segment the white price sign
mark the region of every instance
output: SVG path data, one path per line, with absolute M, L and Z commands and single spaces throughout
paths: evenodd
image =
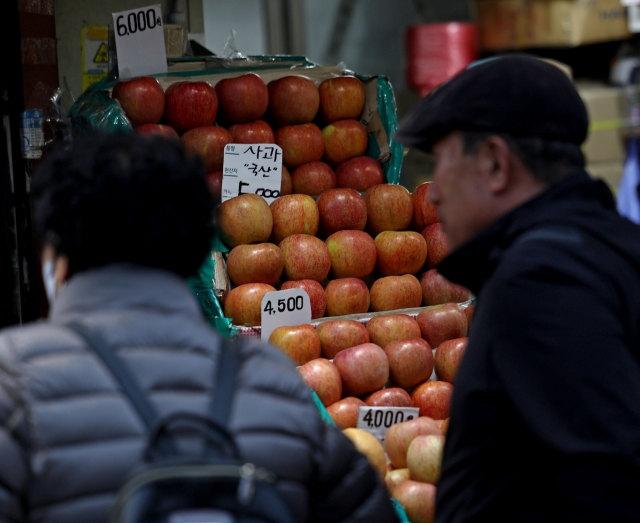
M 224 155 L 222 187 L 222 202 L 242 194 L 257 194 L 264 197 L 269 204 L 280 196 L 282 172 L 282 149 L 276 144 L 229 144 L 225 146 Z
M 295 326 L 303 324 L 307 324 L 311 322 L 311 308 L 309 295 L 304 290 L 296 288 L 266 293 L 263 298 L 261 304 L 261 340 L 266 342 L 271 334 L 277 327 L 284 326 Z
M 359 413 L 356 427 L 372 434 L 384 444 L 387 431 L 392 425 L 413 419 L 419 417 L 419 408 L 407 407 L 359 407 Z
M 123 79 L 152 74 L 167 73 L 167 64 L 162 17 L 161 4 L 130 10 L 112 14 L 118 62 L 119 77 Z

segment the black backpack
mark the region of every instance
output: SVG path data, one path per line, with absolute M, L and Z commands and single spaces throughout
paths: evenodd
M 135 471 L 118 493 L 110 517 L 110 523 L 295 523 L 288 506 L 273 484 L 275 480 L 275 474 L 242 460 L 233 437 L 226 428 L 230 412 L 236 377 L 240 362 L 236 348 L 226 341 L 222 342 L 215 384 L 215 393 L 209 418 L 188 414 L 176 414 L 160 420 L 150 402 L 125 365 L 99 334 L 78 323 L 72 323 L 67 326 L 81 336 L 100 357 L 115 377 L 142 419 L 149 432 L 149 441 L 144 457 L 145 464 Z M 205 451 L 198 459 L 181 456 L 170 435 L 171 429 L 179 429 L 185 426 L 203 436 Z

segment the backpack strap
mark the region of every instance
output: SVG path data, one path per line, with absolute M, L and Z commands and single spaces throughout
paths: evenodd
M 236 379 L 241 363 L 237 345 L 242 342 L 233 343 L 223 338 L 220 345 L 220 355 L 218 359 L 218 367 L 216 373 L 216 379 L 214 383 L 214 389 L 213 399 L 211 407 L 211 417 L 215 423 L 226 429 L 231 411 L 235 389 Z

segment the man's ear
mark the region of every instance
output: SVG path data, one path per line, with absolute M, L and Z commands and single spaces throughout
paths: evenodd
M 487 187 L 495 195 L 503 193 L 508 188 L 511 181 L 512 169 L 512 154 L 507 144 L 503 138 L 493 135 L 488 137 L 484 143 L 479 149 L 478 154 L 480 165 L 480 169 L 487 183 Z

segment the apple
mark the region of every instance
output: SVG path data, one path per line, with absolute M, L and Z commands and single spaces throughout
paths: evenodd
M 179 136 L 177 132 L 172 127 L 168 125 L 154 124 L 148 123 L 150 124 L 144 124 L 137 126 L 134 130 L 137 134 L 144 135 L 158 135 L 168 139 L 172 139 L 179 140 Z
M 327 359 L 321 358 L 317 358 L 304 364 L 297 369 L 303 380 L 309 388 L 316 392 L 322 403 L 326 407 L 340 400 L 342 393 L 342 383 L 340 374 L 334 364 Z
M 280 290 L 285 290 L 293 288 L 299 288 L 305 291 L 309 295 L 311 308 L 311 316 L 313 320 L 324 316 L 326 308 L 326 303 L 325 292 L 321 284 L 314 280 L 305 279 L 303 280 L 290 281 L 283 283 Z
M 384 406 L 399 407 L 413 407 L 413 404 L 409 395 L 403 388 L 385 388 L 368 395 L 364 400 L 367 406 L 378 407 Z
M 249 283 L 237 287 L 231 290 L 224 301 L 224 314 L 226 318 L 232 319 L 233 324 L 241 326 L 245 325 L 254 326 L 261 326 L 261 300 L 266 293 L 275 291 L 276 289 L 270 285 L 261 283 Z
M 475 303 L 471 305 L 468 305 L 465 309 L 464 307 L 464 312 L 467 319 L 468 327 L 467 334 L 471 326 L 472 321 L 476 306 Z
M 420 312 L 417 318 L 423 338 L 429 343 L 432 348 L 437 347 L 444 341 L 466 336 L 467 330 L 467 322 L 465 314 L 457 304 L 450 303 L 431 307 Z
M 358 345 L 369 342 L 370 338 L 366 327 L 360 322 L 353 320 L 332 320 L 318 324 L 316 329 L 320 339 L 323 358 L 333 359 L 337 353 L 345 349 Z
M 316 201 L 320 216 L 320 230 L 324 236 L 328 236 L 340 230 L 357 230 L 364 231 L 367 219 L 367 212 L 366 203 L 363 197 L 354 189 L 342 188 L 332 188 L 320 193 Z
M 158 80 L 153 77 L 147 76 L 143 76 L 119 82 L 114 86 L 112 93 L 112 98 L 118 101 L 131 123 L 134 127 L 144 124 L 157 124 L 160 120 L 164 112 L 165 104 L 165 94 Z
M 358 396 L 381 389 L 387 383 L 389 375 L 389 367 L 386 355 L 380 347 L 372 343 L 366 343 L 340 351 L 332 360 L 341 374 L 344 394 L 352 396 Z
M 413 523 L 433 523 L 435 520 L 435 508 L 436 487 L 430 484 L 411 480 L 408 480 L 403 482 L 394 489 L 394 498 L 398 500 L 404 509 L 410 522 Z
M 262 118 L 268 109 L 269 97 L 267 87 L 262 79 L 254 73 L 249 73 L 233 78 L 228 78 L 218 81 L 215 87 L 219 102 L 219 116 L 221 120 L 229 124 L 250 122 Z
M 440 429 L 443 435 L 446 435 L 448 429 L 449 423 L 450 418 L 448 416 L 446 419 L 442 420 L 440 420 Z
M 340 430 L 343 430 L 347 428 L 356 428 L 359 411 L 359 407 L 365 407 L 366 405 L 363 401 L 355 397 L 347 397 L 334 403 L 327 408 L 327 411 Z
M 441 435 L 419 435 L 410 444 L 408 449 L 406 458 L 411 480 L 437 485 L 440 478 L 445 437 Z
M 441 435 L 441 432 L 436 421 L 428 417 L 419 417 L 417 418 L 393 425 L 388 430 L 385 439 L 386 450 L 392 465 L 396 468 L 407 468 L 406 458 L 407 450 L 412 440 L 416 437 L 420 435 L 432 434 Z
M 371 187 L 377 185 L 384 183 L 384 174 L 381 166 L 375 159 L 365 156 L 360 156 L 351 159 L 339 165 L 336 169 L 337 186 L 341 188 L 350 188 L 360 192 L 364 192 Z
M 436 305 L 453 302 L 456 303 L 468 300 L 469 293 L 467 289 L 451 282 L 445 278 L 435 269 L 431 269 L 420 276 L 420 282 L 422 290 L 422 305 L 427 306 Z
M 320 282 L 326 278 L 329 272 L 331 265 L 331 260 L 326 246 L 322 240 L 307 234 L 294 234 L 287 237 L 280 242 L 279 246 L 283 253 L 285 261 L 284 273 L 287 280 L 295 280 L 312 279 Z M 327 299 L 327 310 L 329 306 Z
M 310 122 L 306 124 L 286 126 L 275 131 L 275 143 L 281 147 L 283 151 L 283 163 L 289 168 L 294 168 L 309 162 L 321 161 L 324 151 L 324 143 L 322 133 L 318 127 Z
M 326 285 L 325 294 L 327 304 L 326 313 L 327 316 L 341 316 L 353 314 L 358 314 L 367 312 L 370 305 L 369 290 L 365 283 L 360 279 L 356 278 L 340 278 L 332 280 Z
M 372 317 L 367 326 L 367 330 L 369 334 L 371 342 L 378 345 L 384 349 L 390 343 L 401 340 L 405 340 L 420 337 L 420 329 L 415 319 L 405 314 L 395 314 L 391 315 L 385 315 Z
M 284 267 L 284 258 L 281 251 L 276 245 L 269 243 L 259 243 L 261 244 L 239 245 L 233 248 L 230 252 L 227 259 L 227 269 L 229 277 L 235 285 L 242 285 L 248 283 L 262 283 L 273 285 L 279 280 Z
M 419 233 L 410 231 L 383 231 L 376 236 L 375 241 L 377 252 L 377 258 L 376 267 L 379 273 L 384 276 L 411 274 L 418 272 L 425 262 L 427 255 L 427 245 L 425 240 Z
M 361 81 L 357 78 L 353 76 L 339 76 L 341 77 L 331 78 L 326 80 L 321 83 L 319 88 L 320 116 L 325 122 L 330 123 L 337 120 L 350 119 L 356 119 L 360 117 L 365 103 L 365 92 Z
M 409 476 L 409 472 L 408 468 L 403 468 L 401 469 L 394 469 L 387 472 L 385 477 L 385 481 L 386 485 L 391 497 L 394 497 L 393 492 L 396 487 L 403 482 L 410 479 Z
M 196 82 L 184 81 L 171 84 L 165 92 L 165 111 L 164 115 L 167 122 L 172 127 L 180 134 L 191 129 L 206 126 L 211 126 L 215 120 L 218 109 L 218 100 L 216 92 L 207 82 L 201 81 Z
M 283 196 L 292 194 L 292 182 L 290 174 L 286 167 L 283 164 L 281 174 L 282 176 L 281 181 L 281 185 L 280 196 Z
M 338 165 L 352 158 L 362 156 L 366 153 L 368 142 L 368 137 L 366 127 L 356 120 L 350 119 L 345 119 L 333 122 L 322 129 L 322 134 L 324 142 L 324 160 L 331 165 Z
M 271 209 L 265 199 L 258 195 L 252 194 L 243 194 L 223 202 L 218 209 L 217 221 L 221 240 L 231 248 L 243 244 L 267 242 L 270 237 L 273 223 Z
M 181 138 L 183 144 L 188 151 L 198 155 L 202 158 L 206 172 L 220 171 L 223 167 L 224 155 L 224 149 L 227 144 L 234 142 L 230 132 L 221 127 L 207 126 L 192 129 L 184 133 Z
M 426 381 L 413 389 L 411 396 L 414 406 L 420 408 L 420 416 L 426 416 L 436 420 L 442 420 L 449 417 L 451 398 L 453 391 L 453 385 L 447 382 L 441 381 Z
M 439 380 L 448 382 L 453 384 L 458 367 L 466 349 L 468 342 L 468 338 L 464 337 L 442 342 L 436 349 L 434 359 L 436 376 Z
M 331 234 L 325 241 L 331 260 L 331 267 L 332 275 L 336 278 L 363 278 L 372 273 L 375 267 L 377 253 L 374 240 L 366 232 L 355 230 L 343 230 Z
M 229 130 L 233 138 L 233 143 L 246 144 L 275 143 L 273 131 L 269 124 L 262 120 L 257 120 L 252 122 L 235 124 L 230 127 Z
M 441 223 L 436 223 L 425 228 L 421 233 L 427 243 L 427 266 L 431 269 L 436 267 L 448 254 L 447 239 L 442 227 Z
M 325 190 L 334 189 L 336 186 L 336 179 L 334 171 L 330 166 L 323 162 L 309 162 L 298 167 L 292 172 L 291 176 L 293 192 L 313 196 L 317 196 Z
M 293 75 L 283 77 L 272 81 L 267 85 L 269 96 L 269 114 L 273 122 L 280 127 L 295 124 L 302 124 L 312 122 L 318 111 L 320 100 L 318 89 L 313 81 L 303 76 Z
M 350 439 L 358 451 L 366 456 L 368 461 L 377 473 L 383 482 L 387 472 L 385 451 L 382 445 L 378 439 L 370 433 L 360 429 L 354 428 L 347 428 L 342 431 L 344 435 Z
M 273 220 L 273 224 L 271 238 L 272 242 L 278 244 L 287 237 L 296 234 L 305 234 L 313 236 L 316 234 L 319 224 L 319 213 L 317 205 L 314 199 L 308 195 L 298 194 L 284 195 L 275 200 L 270 204 Z
M 377 279 L 373 284 L 370 291 L 370 312 L 386 311 L 419 307 L 422 301 L 422 295 L 420 283 L 414 275 L 405 275 L 403 276 L 388 276 Z
M 221 202 L 221 188 L 223 175 L 223 171 L 215 171 L 207 174 L 207 181 L 211 192 L 212 192 L 215 205 L 219 205 Z
M 367 215 L 368 217 L 367 228 L 372 235 L 375 236 L 384 231 L 395 231 L 404 230 L 408 228 L 411 222 L 413 214 L 413 203 L 411 194 L 407 189 L 402 186 L 393 184 L 379 184 L 367 189 L 364 195 L 367 206 Z
M 428 197 L 430 187 L 432 182 L 426 182 L 417 186 L 412 193 L 412 197 L 414 206 L 413 227 L 416 231 L 421 232 L 427 227 L 438 222 L 438 210 L 436 206 L 431 203 Z
M 432 349 L 428 343 L 420 337 L 395 341 L 385 345 L 384 350 L 388 358 L 390 369 L 390 380 L 396 385 L 408 389 L 418 384 L 428 380 L 432 374 L 434 367 L 434 358 Z
M 300 366 L 305 364 L 310 361 L 320 357 L 320 343 L 315 329 L 309 323 L 295 326 L 283 326 L 275 328 L 269 337 L 268 342 L 277 347 L 291 358 L 296 365 Z

